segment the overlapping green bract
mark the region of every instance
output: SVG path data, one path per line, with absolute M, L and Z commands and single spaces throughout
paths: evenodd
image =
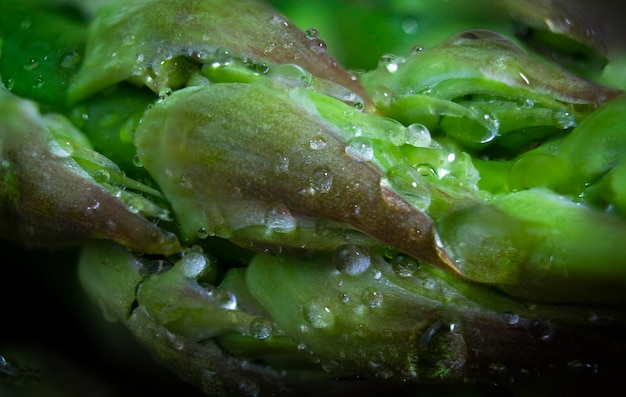
M 192 0 L 183 5 L 178 1 L 146 0 L 129 2 L 124 1 L 108 4 L 98 9 L 91 22 L 84 64 L 77 75 L 70 92 L 70 100 L 77 101 L 122 81 L 129 80 L 140 85 L 145 85 L 156 93 L 181 87 L 203 67 L 210 67 L 215 64 L 226 64 L 239 60 L 262 72 L 272 64 L 297 63 L 314 75 L 346 88 L 345 100 L 360 103 L 370 108 L 370 102 L 356 78 L 345 70 L 331 57 L 326 54 L 324 42 L 317 38 L 308 36 L 280 14 L 261 2 L 247 0 L 232 2 L 221 0 Z
M 168 219 L 169 211 L 140 196 L 137 191 L 159 196 L 159 192 L 125 177 L 118 167 L 100 154 L 92 150 L 86 137 L 62 116 L 57 114 L 41 115 L 33 102 L 12 95 L 4 87 L 0 87 L 0 152 L 1 172 L 0 195 L 2 214 L 0 229 L 3 237 L 18 241 L 30 247 L 43 247 L 66 246 L 94 238 L 111 239 L 136 250 L 148 253 L 173 254 L 181 250 L 176 236 L 153 225 L 146 217 Z

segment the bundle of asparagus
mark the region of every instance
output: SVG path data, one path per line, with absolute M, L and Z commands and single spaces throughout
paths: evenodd
M 622 57 L 609 58 L 585 24 L 554 3 L 539 1 L 446 1 L 446 8 L 427 0 L 379 2 L 315 2 L 240 0 L 39 1 L 1 2 L 0 49 L 0 232 L 30 250 L 78 248 L 80 284 L 109 320 L 122 324 L 158 361 L 208 394 L 268 395 L 311 392 L 330 386 L 343 390 L 378 384 L 418 388 L 427 384 L 466 386 L 557 379 L 568 383 L 620 371 L 625 350 L 623 305 L 626 300 L 626 173 Z M 352 26 L 367 26 L 373 37 L 352 37 Z M 320 28 L 303 28 L 304 22 L 318 22 Z

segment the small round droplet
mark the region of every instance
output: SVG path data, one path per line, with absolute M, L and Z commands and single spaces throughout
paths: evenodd
M 273 331 L 273 327 L 272 322 L 265 318 L 259 317 L 252 320 L 249 326 L 249 332 L 254 338 L 259 340 L 266 339 L 271 336 Z
M 185 276 L 189 278 L 196 278 L 200 275 L 207 269 L 208 263 L 207 259 L 202 253 L 196 252 L 190 252 L 184 255 L 180 261 L 180 266 L 182 266 Z
M 405 143 L 412 146 L 419 147 L 429 147 L 432 142 L 431 135 L 429 129 L 424 125 L 420 123 L 413 123 L 407 127 L 406 134 L 406 139 Z
M 348 293 L 341 293 L 339 296 L 339 301 L 342 303 L 348 303 L 350 301 L 350 297 Z
M 356 137 L 349 140 L 347 146 L 345 147 L 345 151 L 349 156 L 358 161 L 371 161 L 374 156 L 374 150 L 373 145 L 370 139 L 363 137 Z
M 143 167 L 143 165 L 138 155 L 134 155 L 132 159 L 132 162 L 134 166 L 139 168 Z
M 410 54 L 413 55 L 414 55 L 423 51 L 424 49 L 424 47 L 420 45 L 414 45 L 410 50 Z
M 172 88 L 166 87 L 162 89 L 161 89 L 158 94 L 160 102 L 168 98 L 173 92 Z
M 288 171 L 289 169 L 289 165 L 290 161 L 288 157 L 280 153 L 277 157 L 276 165 L 275 167 L 277 171 L 283 173 Z
M 110 179 L 110 174 L 108 170 L 104 169 L 100 169 L 100 170 L 95 171 L 93 175 L 94 180 L 98 183 L 107 183 Z
M 309 47 L 314 53 L 318 54 L 322 54 L 326 53 L 327 47 L 327 46 L 324 40 L 317 38 L 311 38 L 310 40 Z
M 520 316 L 518 314 L 511 312 L 506 312 L 504 313 L 503 314 L 503 318 L 506 324 L 509 325 L 514 325 L 518 324 L 520 320 Z
M 23 69 L 26 71 L 31 71 L 35 69 L 39 66 L 39 64 L 37 60 L 33 58 L 31 58 L 24 64 Z
M 79 66 L 79 65 L 81 61 L 81 57 L 77 52 L 73 51 L 69 52 L 62 55 L 59 62 L 59 66 L 64 69 L 73 69 Z
M 383 297 L 382 293 L 378 291 L 371 288 L 366 288 L 363 292 L 363 299 L 366 304 L 371 308 L 376 309 L 381 307 L 383 303 Z
M 312 302 L 303 308 L 303 314 L 306 321 L 314 328 L 325 328 L 333 325 L 335 320 L 334 315 L 331 311 L 329 307 L 323 305 L 316 302 Z
M 277 207 L 271 209 L 266 212 L 265 217 L 265 224 L 267 228 L 273 231 L 284 233 L 289 232 L 295 229 L 297 225 L 297 222 L 295 218 L 291 213 L 288 208 L 284 207 Z
M 419 175 L 423 177 L 430 177 L 437 176 L 437 170 L 429 163 L 420 163 L 415 166 L 415 167 L 418 172 Z
M 328 169 L 324 167 L 320 167 L 315 169 L 310 179 L 307 187 L 301 191 L 302 194 L 311 196 L 313 195 L 327 193 L 329 192 L 332 186 L 333 180 L 333 176 L 332 172 Z
M 402 254 L 401 254 L 394 257 L 391 262 L 392 267 L 394 271 L 398 276 L 403 277 L 412 277 L 419 268 L 419 263 L 415 258 Z
M 348 244 L 341 247 L 336 250 L 333 256 L 333 263 L 336 269 L 343 274 L 350 275 L 357 275 L 362 273 L 368 269 L 372 263 L 368 252 L 360 246 L 352 244 Z
M 402 21 L 402 28 L 405 33 L 411 35 L 416 33 L 418 29 L 418 23 L 416 20 L 411 18 L 407 18 Z
M 199 227 L 201 228 L 197 229 L 196 234 L 199 239 L 204 239 L 208 237 L 210 233 L 208 231 L 206 227 Z
M 305 30 L 305 35 L 310 39 L 314 39 L 319 37 L 319 33 L 317 29 L 313 28 L 308 28 L 310 29 Z
M 387 54 L 382 56 L 379 60 L 379 65 L 380 65 L 386 69 L 389 73 L 394 73 L 398 70 L 399 66 L 403 61 L 403 58 L 397 56 L 392 54 Z
M 42 76 L 38 76 L 35 80 L 34 85 L 33 83 L 33 88 L 35 89 L 39 89 L 43 87 L 44 85 L 44 80 Z

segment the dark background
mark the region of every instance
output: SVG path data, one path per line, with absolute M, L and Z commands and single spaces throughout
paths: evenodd
M 0 357 L 0 397 L 35 395 L 71 397 L 76 396 L 119 397 L 143 395 L 157 395 L 175 392 L 177 396 L 202 396 L 196 388 L 180 381 L 177 376 L 160 366 L 117 325 L 106 322 L 78 285 L 76 274 L 76 251 L 50 252 L 26 250 L 16 244 L 0 241 L 0 355 L 8 362 L 4 365 Z M 578 5 L 597 30 L 604 34 L 611 48 L 626 49 L 626 1 L 594 0 L 582 1 Z

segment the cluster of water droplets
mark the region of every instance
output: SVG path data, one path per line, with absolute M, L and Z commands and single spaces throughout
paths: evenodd
M 309 40 L 309 47 L 314 53 L 319 54 L 325 54 L 327 50 L 327 46 L 324 40 L 320 39 L 318 30 L 314 28 L 310 28 L 305 31 L 306 36 Z

